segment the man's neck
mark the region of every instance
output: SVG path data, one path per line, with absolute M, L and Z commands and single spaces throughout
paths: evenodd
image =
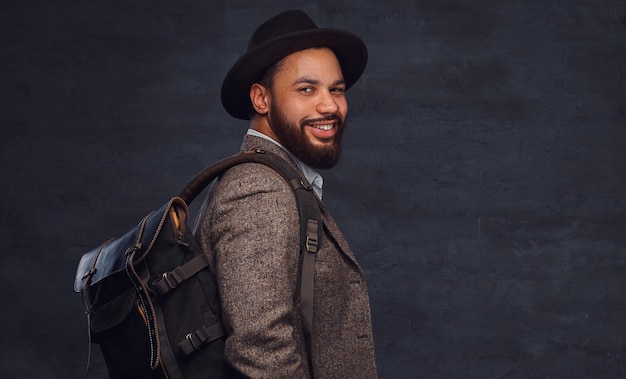
M 249 128 L 258 132 L 268 137 L 274 141 L 280 143 L 278 138 L 273 131 L 270 126 L 267 117 L 262 117 L 258 115 L 252 117 Z

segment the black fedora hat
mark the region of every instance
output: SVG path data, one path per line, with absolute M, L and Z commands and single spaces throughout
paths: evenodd
M 301 10 L 292 10 L 281 13 L 266 21 L 257 28 L 250 39 L 247 51 L 232 67 L 224 79 L 221 90 L 221 97 L 223 106 L 229 114 L 236 118 L 245 120 L 249 119 L 250 100 L 249 91 L 252 84 L 258 80 L 268 67 L 290 54 L 297 51 L 318 46 L 328 47 L 333 50 L 341 66 L 346 84 L 346 88 L 350 88 L 359 78 L 364 71 L 367 61 L 367 49 L 364 43 L 358 36 L 343 30 L 324 28 L 320 28 Z

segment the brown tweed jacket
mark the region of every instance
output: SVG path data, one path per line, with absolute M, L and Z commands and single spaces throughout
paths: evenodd
M 309 378 L 307 357 L 302 332 L 300 312 L 294 304 L 299 258 L 299 224 L 295 198 L 290 188 L 280 175 L 264 165 L 250 163 L 237 166 L 227 171 L 213 187 L 199 215 L 197 231 L 202 246 L 210 257 L 211 269 L 216 276 L 223 309 L 223 319 L 229 334 L 226 341 L 226 360 L 238 371 L 252 378 Z M 312 351 L 315 378 L 377 378 L 369 301 L 364 275 L 342 234 L 328 213 L 323 213 L 324 231 L 315 263 L 315 289 Z M 276 153 L 295 165 L 286 152 L 271 142 L 254 136 L 246 136 L 242 149 L 259 148 Z

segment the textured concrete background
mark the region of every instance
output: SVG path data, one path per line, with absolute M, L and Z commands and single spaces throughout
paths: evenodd
M 0 117 L 1 123 L 0 312 L 3 328 L 0 347 L 1 378 L 75 378 L 81 375 L 87 356 L 86 324 L 80 296 L 71 291 L 75 267 L 83 252 L 135 225 L 144 214 L 163 203 L 203 166 L 237 150 L 247 124 L 229 118 L 219 103 L 219 85 L 228 68 L 244 50 L 250 33 L 260 21 L 286 8 L 303 8 L 322 26 L 344 28 L 361 35 L 370 48 L 370 63 L 364 77 L 349 93 L 351 116 L 343 160 L 336 169 L 325 173 L 325 199 L 366 269 L 371 291 L 380 376 L 386 378 L 626 378 L 625 342 L 626 324 L 626 4 L 623 0 L 445 1 L 181 1 L 3 1 L 0 7 Z M 91 378 L 105 378 L 105 367 L 96 348 Z

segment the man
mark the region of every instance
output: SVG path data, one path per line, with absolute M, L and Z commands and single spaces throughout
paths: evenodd
M 309 367 L 300 311 L 295 303 L 299 257 L 300 227 L 295 197 L 287 182 L 275 171 L 261 164 L 247 163 L 228 170 L 213 187 L 199 217 L 197 235 L 210 258 L 211 268 L 216 277 L 223 307 L 223 322 L 228 332 L 225 354 L 227 362 L 241 375 L 256 378 L 376 378 L 376 370 L 369 301 L 363 272 L 335 223 L 325 210 L 322 215 L 324 230 L 316 257 L 312 341 L 312 367 Z M 258 148 L 277 154 L 301 171 L 314 188 L 317 196 L 322 198 L 322 178 L 314 169 L 333 167 L 339 159 L 348 106 L 344 92 L 358 80 L 366 65 L 367 49 L 357 36 L 344 31 L 318 28 L 306 14 L 300 11 L 287 11 L 263 23 L 252 35 L 247 52 L 232 67 L 222 85 L 222 104 L 232 116 L 250 121 L 250 128 L 243 142 L 242 150 Z

